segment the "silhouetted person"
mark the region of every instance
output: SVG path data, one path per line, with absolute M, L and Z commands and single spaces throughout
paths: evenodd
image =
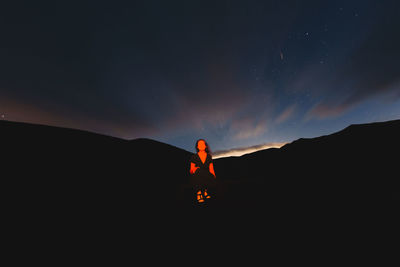
M 196 198 L 199 203 L 203 203 L 207 199 L 211 198 L 211 197 L 207 189 L 209 189 L 215 186 L 215 179 L 216 177 L 213 164 L 212 157 L 210 153 L 209 147 L 205 140 L 199 139 L 196 143 L 195 148 L 197 153 L 192 156 L 190 160 L 190 181 L 192 186 L 196 193 Z

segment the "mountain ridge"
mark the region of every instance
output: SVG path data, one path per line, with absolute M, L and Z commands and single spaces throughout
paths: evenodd
M 53 126 L 41 124 L 37 124 L 24 122 L 17 122 L 5 120 L 0 120 L 1 125 L 0 126 L 3 132 L 5 126 L 16 128 L 27 127 L 33 129 L 40 128 L 55 131 L 66 131 L 72 133 L 76 133 L 87 134 L 93 136 L 99 136 L 112 139 L 117 140 L 123 141 L 129 143 L 145 143 L 152 144 L 165 145 L 171 148 L 182 150 L 187 152 L 192 153 L 182 148 L 150 138 L 142 137 L 131 139 L 125 139 L 104 134 L 93 132 L 86 130 L 76 129 L 67 127 Z M 221 157 L 222 158 L 236 158 L 245 157 L 251 154 L 257 153 L 261 151 L 283 149 L 287 148 L 286 147 L 299 142 L 303 142 L 309 140 L 313 140 L 329 136 L 346 133 L 346 132 L 351 131 L 358 130 L 367 126 L 367 128 L 371 127 L 382 126 L 388 124 L 399 124 L 400 120 L 389 120 L 387 121 L 383 121 L 367 123 L 352 124 L 346 127 L 341 130 L 328 134 L 315 137 L 311 137 L 307 138 L 301 137 L 290 142 L 279 148 L 271 148 L 263 149 L 253 152 L 247 153 L 243 155 L 239 156 Z
M 4 165 L 9 182 L 18 182 L 14 189 L 17 195 L 25 194 L 24 198 L 29 197 L 35 200 L 35 191 L 61 202 L 68 200 L 76 206 L 80 202 L 87 203 L 88 199 L 98 199 L 102 203 L 119 201 L 122 208 L 132 205 L 138 208 L 145 206 L 158 207 L 167 199 L 170 206 L 192 207 L 192 195 L 188 183 L 189 158 L 193 153 L 171 145 L 147 138 L 128 140 L 105 136 L 79 130 L 46 127 L 31 125 L 27 128 L 25 124 L 0 121 L 0 133 L 5 157 Z M 289 205 L 293 200 L 310 201 L 317 199 L 322 203 L 331 205 L 349 203 L 389 201 L 398 198 L 398 180 L 393 174 L 397 172 L 395 154 L 400 150 L 400 120 L 352 125 L 332 134 L 313 138 L 300 138 L 280 148 L 264 149 L 237 157 L 218 158 L 214 160 L 214 166 L 217 176 L 218 186 L 215 201 L 217 207 L 262 207 L 268 203 L 275 203 L 279 200 L 280 205 Z M 74 201 L 68 196 L 71 192 L 77 197 Z M 32 133 L 31 138 L 23 138 Z

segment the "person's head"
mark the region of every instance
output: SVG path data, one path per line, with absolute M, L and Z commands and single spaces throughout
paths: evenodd
M 207 143 L 204 139 L 198 139 L 196 143 L 195 148 L 197 152 L 202 151 L 204 151 L 208 153 L 212 153 L 210 151 L 210 149 Z

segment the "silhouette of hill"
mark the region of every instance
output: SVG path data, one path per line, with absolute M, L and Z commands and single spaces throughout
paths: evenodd
M 245 181 L 252 184 L 246 195 L 254 199 L 253 203 L 278 203 L 281 207 L 284 203 L 289 206 L 297 205 L 318 206 L 348 206 L 355 205 L 359 208 L 363 206 L 380 205 L 388 207 L 399 200 L 400 190 L 397 172 L 397 156 L 400 146 L 400 120 L 356 125 L 352 125 L 334 134 L 313 138 L 301 138 L 278 149 L 268 149 L 237 157 L 225 158 L 216 160 L 216 171 L 221 179 L 233 179 L 237 181 Z M 240 187 L 237 191 L 241 191 Z
M 126 140 L 78 130 L 5 121 L 0 121 L 0 134 L 4 158 L 3 173 L 10 185 L 10 203 L 28 211 L 37 206 L 44 212 L 66 210 L 87 216 L 94 213 L 123 214 L 127 211 L 132 212 L 170 208 L 192 207 L 193 196 L 188 186 L 189 159 L 192 153 L 173 146 L 145 138 Z M 400 147 L 400 120 L 358 125 L 352 125 L 334 134 L 308 139 L 302 138 L 280 148 L 267 149 L 237 157 L 215 159 L 214 163 L 218 181 L 217 191 L 214 200 L 209 207 L 238 209 L 251 208 L 258 212 L 265 209 L 288 210 L 307 207 L 311 210 L 341 209 L 350 210 L 375 206 L 391 208 L 399 199 L 399 188 L 396 156 Z
M 145 209 L 149 206 L 159 205 L 163 202 L 176 204 L 177 198 L 178 184 L 183 182 L 186 169 L 191 153 L 167 144 L 144 138 L 129 141 L 113 137 L 78 130 L 16 122 L 0 121 L 0 137 L 2 141 L 2 151 L 4 156 L 3 167 L 3 175 L 10 184 L 10 203 L 28 208 L 33 205 L 44 210 L 54 210 L 67 209 L 82 212 L 87 209 L 92 211 L 107 210 L 115 212 L 126 209 Z

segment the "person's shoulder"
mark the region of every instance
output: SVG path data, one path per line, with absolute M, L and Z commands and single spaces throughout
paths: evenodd
M 190 160 L 190 161 L 195 162 L 196 160 L 196 154 L 195 153 L 191 155 Z

